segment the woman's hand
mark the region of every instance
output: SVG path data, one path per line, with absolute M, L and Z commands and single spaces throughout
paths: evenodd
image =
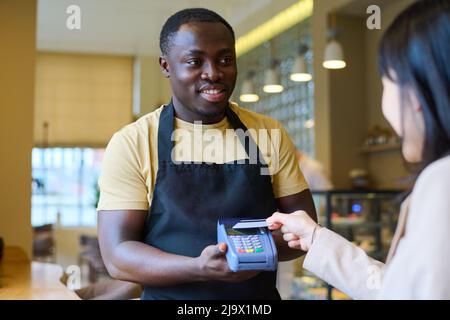
M 270 230 L 276 230 L 281 228 L 281 232 L 283 233 L 283 239 L 288 242 L 289 247 L 306 251 L 308 251 L 312 242 L 312 236 L 317 237 L 320 231 L 321 227 L 313 220 L 309 216 L 306 212 L 299 210 L 301 211 L 296 211 L 291 214 L 285 214 L 276 212 L 270 217 L 266 219 Z

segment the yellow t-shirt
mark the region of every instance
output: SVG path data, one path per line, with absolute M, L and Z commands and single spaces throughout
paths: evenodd
M 163 106 L 142 117 L 135 122 L 126 126 L 113 135 L 105 151 L 99 182 L 100 194 L 98 210 L 148 210 L 151 203 L 158 169 L 158 150 L 157 145 L 159 119 Z M 295 147 L 285 130 L 279 122 L 266 116 L 241 108 L 236 103 L 229 103 L 232 109 L 248 129 L 249 133 L 257 144 L 265 161 L 269 166 L 274 195 L 278 198 L 298 193 L 308 188 L 297 161 Z M 194 124 L 175 118 L 173 141 L 175 141 L 172 156 L 173 161 L 188 161 L 214 163 L 219 164 L 248 158 L 244 148 L 235 135 L 233 128 L 227 117 L 218 123 L 209 125 Z

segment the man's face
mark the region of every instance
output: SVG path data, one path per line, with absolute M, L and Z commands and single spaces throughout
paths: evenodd
M 164 74 L 169 77 L 173 94 L 174 105 L 177 116 L 185 121 L 202 121 L 206 123 L 212 123 L 220 121 L 224 117 L 224 112 L 235 86 L 237 74 L 236 58 L 233 38 L 231 33 L 222 23 L 200 22 L 191 22 L 181 26 L 177 33 L 173 36 L 168 54 L 160 58 L 160 64 Z

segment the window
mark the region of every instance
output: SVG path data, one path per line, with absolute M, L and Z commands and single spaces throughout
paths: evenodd
M 34 148 L 32 154 L 32 226 L 38 226 L 50 223 L 59 223 L 64 226 L 95 226 L 97 218 L 96 207 L 98 200 L 98 189 L 97 182 L 100 172 L 101 162 L 103 157 L 104 149 L 82 148 Z
M 271 57 L 269 53 L 268 43 L 260 46 L 239 57 L 237 62 L 239 73 L 233 100 L 239 102 L 240 106 L 248 108 L 259 113 L 267 115 L 280 121 L 289 134 L 297 148 L 311 157 L 315 158 L 314 115 L 314 81 L 303 83 L 294 82 L 290 80 L 290 75 L 299 43 L 307 44 L 308 48 L 312 47 L 311 39 L 310 18 L 302 22 L 272 39 L 273 50 L 275 54 L 274 58 L 278 59 L 280 63 L 281 83 L 284 87 L 284 92 L 277 94 L 269 94 L 262 91 L 264 80 L 264 72 L 270 64 Z M 260 97 L 259 101 L 255 103 L 243 103 L 238 100 L 239 90 L 249 71 L 254 71 L 255 75 L 252 80 L 255 88 Z M 312 74 L 312 53 L 311 48 L 305 55 L 308 62 L 308 69 Z

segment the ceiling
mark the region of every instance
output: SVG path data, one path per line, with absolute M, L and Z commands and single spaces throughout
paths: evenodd
M 62 51 L 92 53 L 101 53 L 135 55 L 155 55 L 159 54 L 158 40 L 161 27 L 170 15 L 181 9 L 189 7 L 206 7 L 219 13 L 234 26 L 238 26 L 248 18 L 264 8 L 272 5 L 273 0 L 136 0 L 38 0 L 37 45 L 39 51 Z M 70 15 L 66 10 L 71 5 L 79 5 L 81 12 L 81 30 L 69 30 L 66 26 L 66 21 Z M 235 32 L 239 35 L 239 28 L 235 28 Z M 293 1 L 286 1 L 287 5 Z

